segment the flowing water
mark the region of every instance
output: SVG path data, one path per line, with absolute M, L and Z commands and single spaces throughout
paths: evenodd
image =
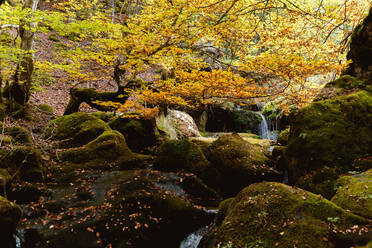
M 273 123 L 267 121 L 265 117 L 262 113 L 258 112 L 258 113 L 262 119 L 261 123 L 259 124 L 258 131 L 259 136 L 264 139 L 275 140 L 278 138 L 279 130 L 278 132 L 277 121 L 276 121 Z
M 206 226 L 199 229 L 195 232 L 191 234 L 186 238 L 182 241 L 179 248 L 197 248 L 200 242 L 204 235 L 206 235 L 209 230 L 209 226 Z

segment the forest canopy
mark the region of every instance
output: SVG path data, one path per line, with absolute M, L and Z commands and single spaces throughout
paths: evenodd
M 89 103 L 98 108 L 116 109 L 129 115 L 150 117 L 157 114 L 160 106 L 169 105 L 189 109 L 198 108 L 224 100 L 245 104 L 258 99 L 268 101 L 275 99 L 284 110 L 305 105 L 313 99 L 325 80 L 340 74 L 348 63 L 345 57 L 350 36 L 367 12 L 371 4 L 369 0 L 202 0 L 120 0 L 83 0 L 49 1 L 43 9 L 37 8 L 38 0 L 4 1 L 0 8 L 0 60 L 1 84 L 5 84 L 4 93 L 9 102 L 16 101 L 20 105 L 26 104 L 31 91 L 40 87 L 47 76 L 63 71 L 65 76 L 63 80 L 70 82 L 73 88 L 81 83 L 110 79 L 116 83 L 118 91 L 105 98 L 95 91 L 96 100 L 89 94 Z M 52 59 L 40 60 L 35 55 L 38 47 L 34 45 L 35 33 L 52 33 L 69 39 L 56 48 Z M 76 94 L 71 98 L 80 96 Z

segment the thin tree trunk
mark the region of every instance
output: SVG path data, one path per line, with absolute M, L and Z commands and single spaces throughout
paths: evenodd
M 34 48 L 34 34 L 33 30 L 35 27 L 35 23 L 31 23 L 27 24 L 24 20 L 19 27 L 19 32 L 21 40 L 20 48 L 24 51 L 24 57 L 18 65 L 16 71 L 13 84 L 11 85 L 9 95 L 10 107 L 10 111 L 13 111 L 17 109 L 17 105 L 25 106 L 29 99 L 30 98 L 32 82 L 32 76 L 34 68 L 34 60 L 32 52 Z M 36 11 L 39 0 L 23 0 L 23 9 L 31 9 L 32 11 Z

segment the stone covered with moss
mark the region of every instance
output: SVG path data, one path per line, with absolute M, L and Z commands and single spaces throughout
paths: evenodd
M 212 230 L 203 240 L 200 247 L 204 248 L 214 247 L 218 244 L 222 247 L 232 247 L 236 248 L 251 247 L 265 247 L 269 248 L 276 247 L 282 248 L 295 247 L 315 247 L 319 248 L 334 247 L 348 247 L 357 242 L 368 240 L 368 235 L 363 227 L 368 221 L 361 217 L 348 212 L 331 202 L 318 195 L 313 194 L 304 190 L 279 183 L 269 182 L 263 182 L 250 185 L 239 193 L 234 200 L 230 200 L 224 205 L 227 205 L 226 216 L 221 225 Z
M 19 126 L 5 127 L 4 126 L 4 125 L 1 121 L 0 123 L 0 130 L 3 130 L 3 135 L 11 137 L 11 142 L 13 142 L 16 144 L 27 144 L 31 143 L 31 136 L 29 131 L 24 128 Z
M 40 104 L 39 106 L 38 104 L 38 109 L 44 113 L 52 115 L 54 111 L 52 106 L 51 106 L 47 104 Z
M 96 138 L 104 132 L 110 130 L 109 125 L 100 119 L 91 114 L 78 112 L 73 114 L 59 117 L 49 123 L 49 127 L 46 129 L 45 134 L 46 137 L 51 137 L 54 139 L 61 141 L 60 144 L 61 147 L 75 147 L 87 144 L 88 143 Z
M 109 123 L 110 127 L 114 130 L 116 130 L 123 134 L 125 138 L 128 145 L 132 151 L 139 152 L 143 150 L 148 147 L 154 147 L 157 143 L 157 137 L 155 131 L 155 124 L 153 120 L 131 119 L 118 117 Z
M 290 180 L 305 189 L 331 197 L 334 192 L 333 182 L 341 173 L 356 169 L 352 167 L 354 160 L 365 157 L 371 154 L 372 148 L 372 93 L 362 90 L 352 94 L 339 96 L 328 100 L 313 102 L 308 106 L 297 111 L 291 114 L 291 129 L 286 153 L 290 175 Z
M 206 157 L 212 164 L 214 169 L 218 171 L 217 177 L 214 180 L 216 184 L 214 186 L 225 195 L 233 196 L 243 188 L 252 183 L 267 180 L 279 180 L 278 172 L 271 168 L 272 162 L 265 154 L 265 151 L 262 146 L 250 144 L 240 137 L 237 133 L 221 136 L 209 146 L 206 152 Z
M 14 203 L 9 201 L 5 198 L 1 196 L 0 197 L 0 232 L 1 246 L 4 247 L 12 247 L 14 244 L 13 236 L 16 232 L 16 228 L 19 222 L 22 215 L 22 212 L 19 206 L 18 206 Z
M 10 150 L 4 149 L 0 150 L 0 168 L 6 169 L 13 174 L 14 173 L 20 175 L 21 179 L 28 181 L 41 181 L 43 178 L 43 169 L 41 156 L 40 151 L 30 146 L 16 146 Z
M 164 143 L 158 148 L 157 157 L 154 163 L 154 167 L 159 170 L 168 171 L 184 171 L 191 172 L 203 178 L 206 172 L 210 168 L 210 164 L 201 150 L 196 144 L 187 139 L 180 140 L 171 140 Z
M 123 135 L 117 131 L 110 130 L 112 131 L 106 131 L 99 136 L 95 139 L 84 146 L 76 148 L 69 149 L 60 153 L 62 160 L 70 162 L 74 164 L 80 164 L 80 166 L 86 165 L 91 167 L 100 166 L 104 167 L 108 164 L 119 160 L 122 166 L 128 166 L 133 165 L 141 160 L 141 158 L 130 150 L 127 145 L 125 139 Z
M 359 174 L 348 176 L 344 176 L 338 179 L 336 183 L 337 191 L 335 196 L 330 200 L 335 203 L 341 207 L 349 210 L 353 213 L 368 218 L 372 218 L 372 169 L 367 171 Z

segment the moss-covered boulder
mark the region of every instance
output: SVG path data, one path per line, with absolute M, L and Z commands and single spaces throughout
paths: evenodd
M 193 231 L 205 225 L 210 221 L 212 217 L 202 210 L 193 206 L 190 202 L 162 188 L 157 182 L 161 180 L 162 174 L 156 175 L 150 172 L 150 176 L 147 171 L 137 171 L 135 172 L 128 172 L 121 179 L 108 189 L 105 199 L 101 207 L 95 208 L 94 215 L 89 215 L 82 221 L 76 220 L 72 224 L 70 220 L 62 220 L 69 225 L 62 225 L 62 228 L 51 232 L 48 230 L 41 230 L 45 240 L 50 240 L 41 247 L 51 247 L 55 248 L 70 247 L 82 248 L 89 247 L 105 246 L 135 248 L 160 247 L 171 248 L 178 247 L 183 238 Z
M 40 151 L 30 146 L 16 146 L 10 150 L 6 149 L 0 150 L 0 168 L 6 169 L 12 174 L 19 175 L 22 180 L 34 182 L 35 181 L 41 181 L 43 178 L 43 168 L 41 156 Z
M 321 193 L 327 197 L 331 197 L 334 192 L 333 181 L 341 174 L 355 169 L 353 166 L 354 161 L 358 159 L 370 156 L 372 151 L 372 93 L 362 90 L 352 94 L 340 96 L 328 100 L 313 102 L 308 106 L 297 111 L 291 114 L 291 126 L 288 144 L 286 153 L 290 175 L 290 181 L 305 189 L 309 190 L 316 193 Z
M 234 200 L 226 203 L 227 207 L 226 216 L 221 225 L 212 230 L 204 239 L 200 247 L 204 248 L 215 247 L 218 243 L 222 248 L 224 245 L 236 248 L 251 247 L 268 247 L 266 248 L 279 247 L 285 248 L 292 247 L 315 247 L 320 248 L 327 247 L 349 247 L 356 242 L 365 241 L 369 238 L 368 230 L 363 227 L 369 222 L 361 217 L 350 213 L 322 197 L 300 189 L 279 183 L 269 182 L 255 183 L 244 189 L 236 196 Z
M 73 114 L 59 117 L 50 122 L 48 127 L 45 132 L 45 137 L 51 137 L 56 140 L 60 141 L 59 145 L 62 147 L 76 147 L 84 145 L 88 143 L 96 138 L 104 132 L 110 130 L 109 125 L 100 119 L 90 114 L 78 112 Z
M 3 130 L 2 136 L 3 134 L 5 139 L 7 135 L 8 136 L 11 137 L 10 143 L 20 144 L 27 144 L 31 143 L 31 136 L 29 131 L 22 127 L 18 126 L 4 127 L 4 125 L 1 121 L 0 123 L 0 129 Z
M 235 133 L 221 136 L 209 146 L 205 154 L 207 158 L 218 172 L 217 176 L 214 180 L 216 188 L 225 195 L 233 196 L 243 188 L 254 182 L 279 180 L 279 176 L 278 172 L 271 168 L 272 162 L 265 154 L 265 151 L 262 146 L 250 144 Z
M 92 115 L 104 121 L 105 122 L 109 122 L 114 120 L 115 118 L 115 113 L 113 112 L 106 112 L 99 111 L 90 113 Z
M 146 148 L 155 146 L 157 143 L 157 137 L 155 131 L 155 125 L 154 120 L 132 119 L 118 117 L 110 122 L 109 124 L 112 129 L 118 131 L 123 134 L 129 147 L 132 151 L 139 152 L 143 151 Z
M 349 210 L 353 213 L 371 219 L 372 217 L 372 170 L 365 171 L 367 172 L 349 176 L 343 176 L 337 180 L 336 184 L 337 190 L 335 196 L 330 200 L 345 209 Z
M 53 107 L 47 104 L 41 104 L 39 105 L 38 106 L 38 110 L 46 114 L 53 115 L 54 109 L 53 111 Z
M 4 247 L 15 247 L 15 241 L 13 237 L 16 231 L 16 228 L 22 215 L 22 213 L 21 209 L 17 205 L 12 202 L 9 201 L 5 198 L 0 196 L 0 232 L 1 246 Z
M 280 132 L 279 137 L 278 135 L 277 143 L 281 145 L 286 145 L 288 142 L 290 132 L 289 128 L 286 129 Z
M 164 171 L 173 171 L 175 172 L 184 170 L 199 175 L 203 174 L 210 165 L 209 161 L 205 157 L 205 156 L 199 147 L 188 139 L 184 139 L 180 140 L 171 140 L 164 143 L 159 147 L 157 153 L 157 157 L 154 163 L 154 168 Z
M 110 130 L 112 131 L 106 131 L 99 136 L 94 140 L 90 142 L 86 145 L 81 147 L 69 149 L 64 151 L 59 154 L 62 160 L 70 162 L 74 164 L 79 164 L 79 166 L 98 167 L 106 167 L 110 163 L 117 161 L 120 161 L 122 167 L 128 166 L 126 167 L 134 166 L 137 162 L 141 161 L 141 157 L 131 151 L 128 147 L 126 143 L 125 139 L 123 135 L 117 131 Z

